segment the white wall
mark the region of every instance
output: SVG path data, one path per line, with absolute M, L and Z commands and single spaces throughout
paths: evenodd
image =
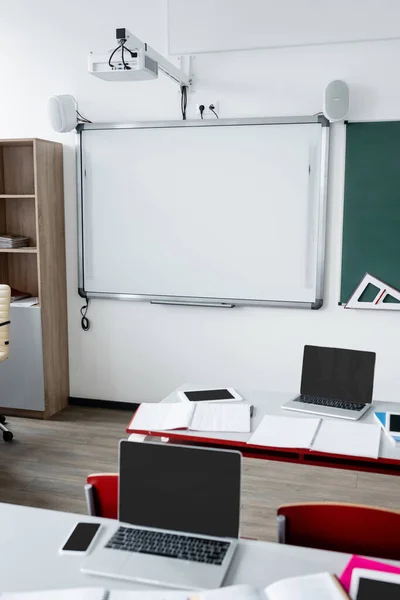
M 179 97 L 177 86 L 165 78 L 152 82 L 113 84 L 91 77 L 86 70 L 87 53 L 91 49 L 102 51 L 114 45 L 114 28 L 126 26 L 161 52 L 167 49 L 166 0 L 121 0 L 116 4 L 100 0 L 15 0 L 11 2 L 0 1 L 0 137 L 41 137 L 63 141 L 65 150 L 65 189 L 67 241 L 71 395 L 125 401 L 155 401 L 184 381 L 295 391 L 299 386 L 302 346 L 307 343 L 375 350 L 377 354 L 375 398 L 396 400 L 400 384 L 399 354 L 400 314 L 373 313 L 368 311 L 345 311 L 339 306 L 344 156 L 344 127 L 336 124 L 332 129 L 329 197 L 326 305 L 319 311 L 251 308 L 227 310 L 221 309 L 155 306 L 113 301 L 92 301 L 89 313 L 93 328 L 87 334 L 81 330 L 79 310 L 82 302 L 77 293 L 76 213 L 74 154 L 74 134 L 56 136 L 48 126 L 45 109 L 46 97 L 59 93 L 72 93 L 78 99 L 81 111 L 91 119 L 112 121 L 179 118 Z M 236 117 L 311 114 L 321 111 L 321 94 L 326 83 L 335 78 L 343 78 L 351 87 L 352 104 L 350 118 L 356 120 L 400 119 L 400 40 L 204 55 L 197 57 L 197 93 L 190 100 L 189 114 L 194 115 L 193 106 L 204 98 L 219 99 L 221 117 Z

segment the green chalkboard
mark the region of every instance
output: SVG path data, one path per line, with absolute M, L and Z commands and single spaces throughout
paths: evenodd
M 345 304 L 366 272 L 400 290 L 400 121 L 395 122 L 359 123 L 349 123 L 346 127 L 346 161 L 344 207 L 341 293 L 340 302 Z M 368 296 L 368 289 L 362 300 L 373 301 L 374 293 Z

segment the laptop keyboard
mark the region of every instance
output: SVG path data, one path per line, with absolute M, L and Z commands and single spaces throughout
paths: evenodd
M 357 411 L 361 411 L 366 405 L 366 404 L 355 403 L 344 401 L 326 398 L 315 396 L 301 395 L 293 401 L 300 402 L 310 404 L 330 407 L 342 409 L 347 410 Z
M 145 554 L 149 554 L 172 558 L 216 565 L 221 565 L 231 543 L 216 540 L 193 537 L 182 536 L 182 535 L 149 530 L 124 527 L 120 527 L 109 541 L 105 547 L 112 549 Z

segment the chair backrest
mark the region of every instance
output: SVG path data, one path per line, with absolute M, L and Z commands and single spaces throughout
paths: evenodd
M 119 477 L 117 473 L 100 473 L 98 474 L 92 474 L 87 477 L 87 484 L 85 487 L 85 491 L 89 514 L 96 516 L 114 519 L 118 519 L 118 493 Z
M 6 360 L 9 354 L 9 324 L 3 325 L 1 324 L 9 322 L 10 307 L 10 303 L 11 291 L 9 286 L 5 284 L 0 284 L 0 362 Z
M 286 505 L 280 506 L 277 513 L 278 517 L 279 541 L 288 544 L 383 558 L 400 560 L 400 511 L 386 509 L 353 504 L 329 503 L 324 502 Z

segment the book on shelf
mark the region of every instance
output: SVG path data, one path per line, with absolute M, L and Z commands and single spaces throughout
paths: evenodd
M 25 236 L 14 234 L 0 233 L 0 249 L 5 249 L 20 248 L 29 246 L 29 238 Z
M 0 600 L 323 600 L 349 600 L 349 597 L 335 576 L 325 573 L 289 578 L 274 583 L 268 586 L 263 590 L 259 590 L 249 585 L 238 585 L 200 592 L 165 590 L 138 591 L 124 590 L 107 590 L 99 588 L 87 588 L 64 590 L 47 590 L 43 592 L 0 593 Z
M 374 412 L 374 417 L 377 422 L 381 427 L 387 437 L 392 444 L 392 445 L 396 446 L 400 446 L 400 436 L 391 435 L 387 430 L 386 427 L 387 413 L 385 412 Z

